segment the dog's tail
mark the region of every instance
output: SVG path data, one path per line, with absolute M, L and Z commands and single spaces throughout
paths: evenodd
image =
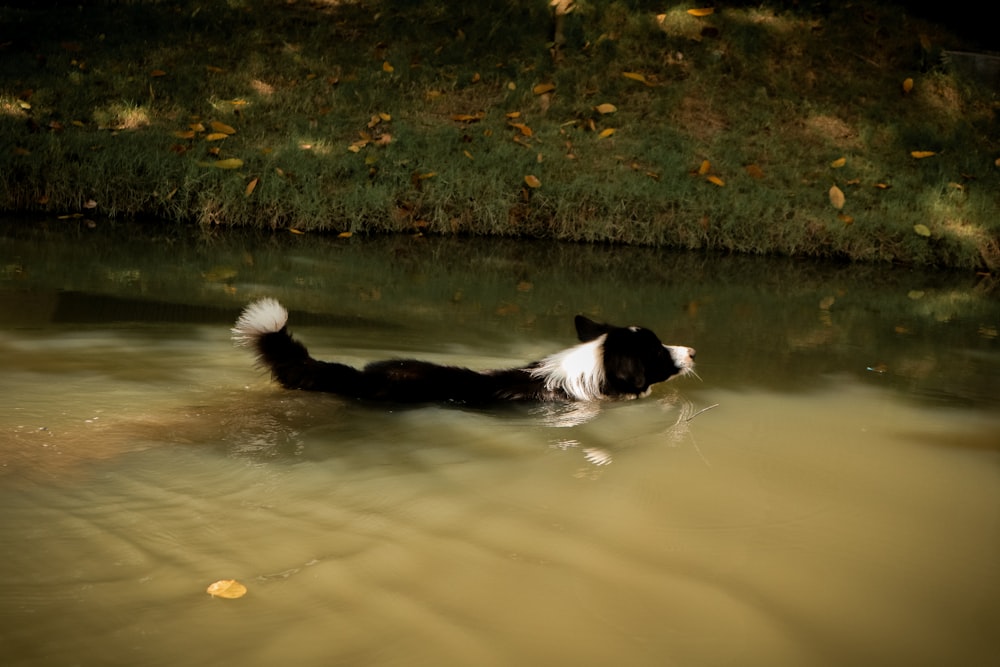
M 288 311 L 274 298 L 263 298 L 248 305 L 244 310 L 231 330 L 234 343 L 254 350 L 259 362 L 268 369 L 276 380 L 286 388 L 315 389 L 317 362 L 311 358 L 305 346 L 292 338 L 287 329 Z

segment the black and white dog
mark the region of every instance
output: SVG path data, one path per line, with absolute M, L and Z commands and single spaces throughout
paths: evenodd
M 652 331 L 638 327 L 623 328 L 595 322 L 581 315 L 576 316 L 575 323 L 580 344 L 519 368 L 482 371 L 403 359 L 372 362 L 360 370 L 344 364 L 314 360 L 303 345 L 292 337 L 287 329 L 288 312 L 275 299 L 263 298 L 247 306 L 231 331 L 236 344 L 250 347 L 276 380 L 285 388 L 327 392 L 358 399 L 405 403 L 453 402 L 471 405 L 483 405 L 506 401 L 589 401 L 637 398 L 648 394 L 652 385 L 679 375 L 693 373 L 695 350 L 689 347 L 664 345 Z

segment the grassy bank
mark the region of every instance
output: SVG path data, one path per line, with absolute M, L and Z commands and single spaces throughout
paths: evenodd
M 148 216 L 171 221 L 359 234 L 386 232 L 524 236 L 990 269 L 1000 268 L 1000 133 L 996 92 L 940 65 L 942 49 L 969 49 L 953 35 L 882 3 L 859 3 L 819 14 L 765 6 L 721 8 L 709 16 L 691 16 L 686 4 L 583 2 L 558 20 L 543 0 L 481 3 L 383 2 L 345 3 L 205 0 L 41 9 L 2 8 L 0 83 L 0 209 L 92 218 Z

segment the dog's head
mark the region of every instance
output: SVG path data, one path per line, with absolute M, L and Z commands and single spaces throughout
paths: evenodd
M 647 393 L 652 385 L 665 381 L 676 375 L 682 375 L 692 372 L 694 367 L 695 350 L 689 347 L 664 345 L 651 330 L 640 327 L 619 327 L 596 322 L 582 315 L 576 315 L 575 324 L 579 340 L 584 343 L 603 338 L 602 345 L 605 392 L 608 396 L 641 396 Z

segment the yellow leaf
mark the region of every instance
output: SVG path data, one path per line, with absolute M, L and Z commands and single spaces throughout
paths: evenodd
M 435 176 L 436 176 L 436 172 L 425 172 L 427 173 L 422 173 L 418 174 L 417 178 L 420 180 L 423 180 L 431 178 Z
M 837 209 L 842 209 L 845 203 L 845 196 L 842 190 L 834 184 L 829 191 L 829 199 L 832 206 Z
M 518 123 L 511 123 L 510 125 L 518 130 L 523 136 L 530 137 L 534 134 L 530 127 L 524 124 Z
M 472 160 L 474 159 L 472 154 L 467 150 L 463 150 L 463 153 L 468 159 Z
M 612 104 L 608 103 L 604 103 L 594 107 L 597 112 L 603 115 L 606 114 L 615 113 L 618 109 Z
M 931 233 L 930 229 L 926 225 L 920 224 L 916 224 L 913 228 L 915 233 L 921 236 L 926 237 L 930 237 Z
M 723 180 L 717 176 L 711 175 L 706 178 L 707 181 L 716 185 L 722 188 L 725 184 Z
M 478 112 L 475 114 L 453 114 L 450 118 L 455 121 L 468 123 L 477 122 L 481 120 L 485 117 L 485 112 Z
M 391 121 L 391 115 L 387 113 L 383 112 L 379 112 L 378 117 L 383 121 L 387 122 Z
M 195 132 L 204 132 L 206 128 L 202 123 L 198 122 L 189 124 L 189 129 Z
M 208 72 L 215 73 L 220 73 L 224 72 L 224 69 L 216 66 L 210 65 L 206 65 L 206 69 Z
M 212 584 L 207 588 L 206 592 L 212 596 L 230 599 L 235 599 L 244 596 L 247 592 L 247 588 L 242 584 L 235 580 L 220 580 Z
M 394 71 L 394 67 L 387 61 L 384 61 L 382 65 L 382 69 L 384 72 L 391 73 Z
M 912 78 L 905 78 L 902 84 L 902 88 L 905 95 L 912 91 L 914 83 Z
M 193 139 L 195 136 L 195 130 L 187 130 L 185 131 L 178 131 L 174 132 L 174 136 L 181 139 Z
M 515 119 L 520 117 L 521 116 L 521 112 L 517 111 L 512 111 L 514 112 L 509 112 L 505 114 L 505 117 L 509 119 Z
M 243 160 L 236 158 L 228 158 L 213 163 L 213 166 L 219 169 L 231 170 L 232 169 L 237 169 L 243 166 Z
M 236 134 L 236 130 L 232 127 L 226 124 L 221 122 L 214 121 L 210 123 L 210 125 L 214 132 L 221 133 L 228 135 Z
M 303 235 L 306 233 L 296 228 L 289 228 L 289 232 L 296 235 Z
M 854 221 L 853 217 L 850 216 L 841 212 L 836 215 L 846 226 L 850 226 Z
M 623 72 L 622 76 L 626 78 L 644 83 L 646 83 L 646 77 L 640 73 L 634 72 Z
M 878 182 L 880 183 L 876 183 L 874 187 L 878 189 L 887 190 L 891 188 L 891 185 L 884 183 Z
M 615 132 L 615 128 L 606 128 L 599 133 L 598 138 L 601 139 L 606 138 L 612 136 Z
M 206 135 L 205 140 L 210 142 L 213 141 L 217 141 L 222 140 L 228 138 L 229 135 L 221 132 L 209 133 L 211 134 Z
M 254 191 L 259 181 L 259 178 L 253 178 L 248 184 L 245 189 L 245 196 L 250 196 Z
M 830 163 L 830 167 L 835 169 L 844 167 L 846 164 L 846 157 L 840 157 Z
M 352 232 L 348 231 L 344 232 L 342 232 L 338 234 L 337 238 L 341 238 L 344 239 L 349 238 L 352 236 Z
M 687 10 L 687 13 L 692 16 L 699 17 L 703 17 L 708 16 L 714 14 L 714 8 L 709 7 L 707 8 L 699 8 L 691 9 Z
M 929 157 L 936 155 L 936 153 L 932 151 L 911 151 L 911 156 L 917 159 L 921 159 Z
M 551 83 L 541 83 L 533 87 L 532 92 L 536 95 L 541 95 L 553 91 L 555 88 L 555 84 Z
M 698 175 L 706 175 L 709 171 L 711 166 L 709 160 L 704 160 L 699 167 L 698 172 L 697 170 Z
M 540 180 L 536 176 L 532 175 L 526 175 L 524 178 L 524 182 L 531 188 L 540 188 L 541 184 Z

